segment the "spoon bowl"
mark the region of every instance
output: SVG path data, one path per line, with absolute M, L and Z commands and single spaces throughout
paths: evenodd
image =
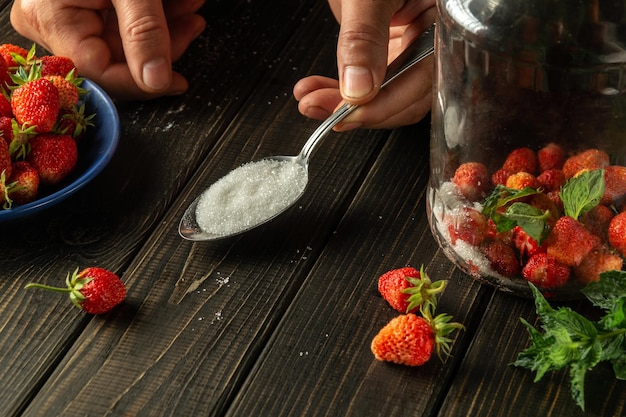
M 207 241 L 225 238 L 243 233 L 275 218 L 294 204 L 304 193 L 308 180 L 308 168 L 310 156 L 316 147 L 334 127 L 359 106 L 344 103 L 313 132 L 297 156 L 273 156 L 242 165 L 223 177 L 200 194 L 188 207 L 181 218 L 178 229 L 181 237 L 193 241 Z M 389 65 L 385 79 L 381 86 L 383 88 L 405 71 L 432 53 L 434 49 L 434 23 L 397 58 Z

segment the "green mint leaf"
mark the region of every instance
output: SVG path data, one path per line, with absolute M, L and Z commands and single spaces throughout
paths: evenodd
M 501 207 L 503 207 L 521 198 L 540 193 L 539 191 L 531 187 L 527 187 L 521 190 L 517 190 L 506 187 L 502 185 L 497 185 L 489 196 L 485 200 L 482 212 L 485 216 L 493 218 L 497 213 Z
M 570 383 L 571 393 L 573 398 L 576 403 L 583 411 L 585 410 L 584 391 L 584 381 L 586 373 L 587 368 L 578 364 L 574 364 L 570 369 Z
M 547 233 L 546 222 L 550 215 L 549 211 L 545 211 L 528 204 L 519 202 L 514 202 L 505 212 L 504 216 L 518 225 L 531 237 L 539 243 L 540 243 Z
M 624 380 L 626 380 L 626 357 L 622 354 L 621 356 L 612 360 L 613 369 L 617 379 Z M 622 353 L 626 349 L 626 345 L 623 345 L 622 349 Z
M 606 315 L 601 319 L 599 323 L 603 329 L 608 331 L 618 329 L 622 329 L 626 330 L 626 296 L 623 296 L 616 300 L 613 306 L 610 310 L 606 310 Z
M 617 333 L 614 337 L 609 337 L 601 336 L 600 338 L 602 345 L 602 360 L 606 360 L 614 364 L 619 364 L 621 362 L 623 367 L 626 362 L 626 357 L 625 353 L 626 349 L 626 335 L 623 333 Z M 626 374 L 623 375 L 626 377 Z
M 505 232 L 511 230 L 516 226 L 516 222 L 510 219 L 504 215 L 499 213 L 494 213 L 491 217 L 495 225 L 498 232 Z
M 626 295 L 626 271 L 611 270 L 600 274 L 600 281 L 590 283 L 580 291 L 596 306 L 604 310 L 611 310 L 615 304 L 617 299 Z
M 553 362 L 549 354 L 550 348 L 555 342 L 553 337 L 544 334 L 540 332 L 524 319 L 520 317 L 520 320 L 526 327 L 531 340 L 530 346 L 518 354 L 517 360 L 513 362 L 512 365 L 525 368 L 537 373 L 534 382 L 539 381 L 547 371 L 557 369 L 553 367 Z
M 564 206 L 565 215 L 569 216 L 577 220 L 581 215 L 598 205 L 605 189 L 604 176 L 604 170 L 598 169 L 596 170 L 586 171 L 568 180 L 559 193 Z

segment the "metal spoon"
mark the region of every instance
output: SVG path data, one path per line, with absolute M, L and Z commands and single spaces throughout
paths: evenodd
M 198 205 L 205 193 L 223 179 L 250 164 L 245 164 L 230 173 L 214 184 L 196 198 L 185 211 L 179 224 L 179 235 L 187 240 L 198 241 L 209 241 L 229 237 L 242 233 L 258 226 L 274 218 L 283 212 L 299 199 L 304 192 L 308 178 L 304 178 L 304 185 L 300 191 L 295 193 L 292 198 L 276 210 L 249 224 L 244 224 L 226 232 L 211 232 L 208 227 L 202 228 L 198 221 Z M 297 156 L 274 156 L 265 158 L 260 161 L 279 161 L 287 163 L 294 163 L 302 167 L 305 176 L 307 176 L 309 159 L 314 149 L 331 130 L 337 124 L 355 110 L 359 106 L 346 103 L 340 107 L 313 132 Z M 383 88 L 405 71 L 434 52 L 434 23 L 388 66 L 386 76 L 380 88 Z

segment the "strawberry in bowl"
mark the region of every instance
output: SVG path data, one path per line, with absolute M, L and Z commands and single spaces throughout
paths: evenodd
M 117 147 L 120 133 L 119 118 L 114 103 L 102 89 L 94 83 L 77 75 L 78 71 L 69 58 L 47 55 L 37 58 L 34 45 L 29 51 L 11 44 L 1 44 L 0 49 L 0 135 L 2 139 L 0 145 L 0 222 L 19 218 L 42 210 L 63 200 L 83 187 L 102 171 L 111 159 Z

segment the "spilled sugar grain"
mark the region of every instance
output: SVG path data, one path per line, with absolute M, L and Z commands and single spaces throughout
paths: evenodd
M 201 196 L 196 211 L 197 223 L 205 232 L 218 236 L 226 236 L 241 232 L 264 222 L 273 217 L 292 204 L 302 194 L 307 182 L 307 172 L 302 166 L 290 161 L 280 161 L 268 159 L 244 164 L 219 180 L 206 190 Z

